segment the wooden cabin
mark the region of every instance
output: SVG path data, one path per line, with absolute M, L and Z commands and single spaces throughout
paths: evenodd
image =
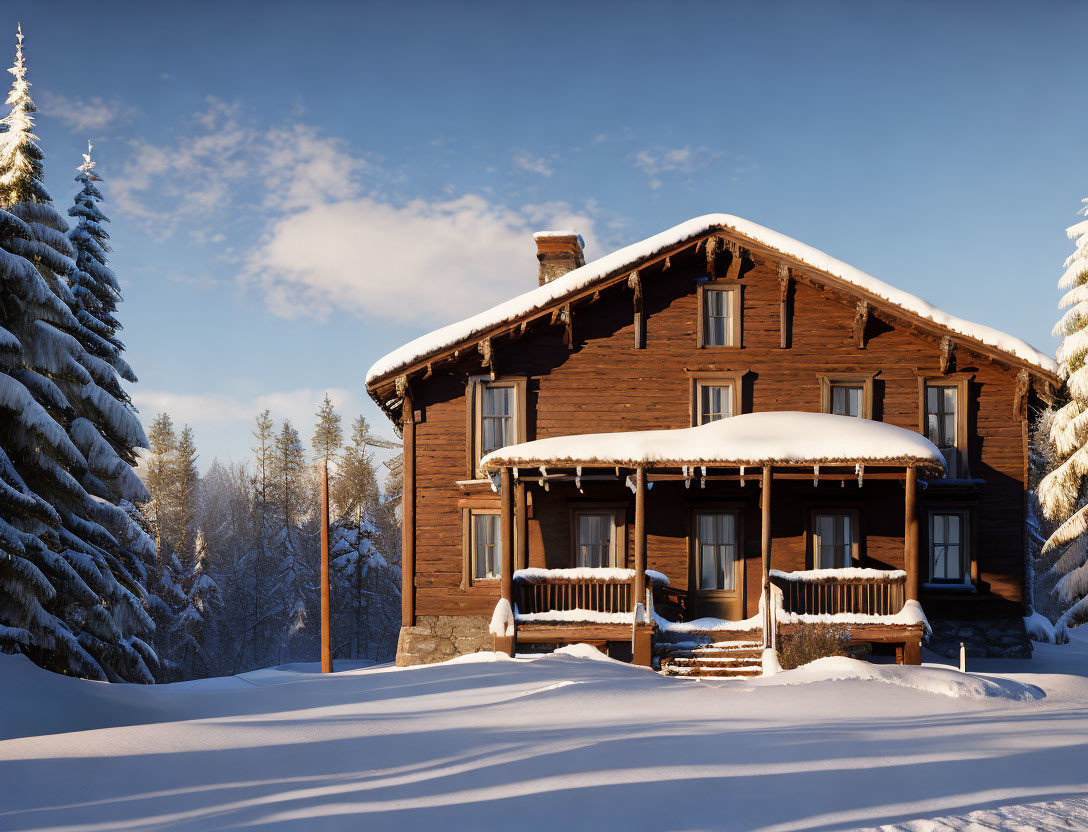
M 675 671 L 731 676 L 757 672 L 759 650 L 816 621 L 841 624 L 856 642 L 894 650 L 898 661 L 919 662 L 919 642 L 943 622 L 986 622 L 976 633 L 1022 632 L 1029 420 L 1058 384 L 1055 360 L 1011 335 L 959 319 L 793 239 L 731 215 L 709 214 L 585 265 L 580 238 L 572 232 L 537 233 L 538 285 L 514 299 L 409 343 L 378 361 L 368 373 L 367 390 L 400 429 L 404 441 L 403 616 L 397 663 L 437 661 L 467 652 L 586 641 L 641 663 L 662 661 Z

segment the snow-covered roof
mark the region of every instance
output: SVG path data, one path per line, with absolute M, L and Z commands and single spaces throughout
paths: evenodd
M 785 411 L 743 414 L 691 428 L 559 436 L 508 446 L 489 453 L 480 461 L 480 470 L 485 473 L 502 467 L 569 466 L 746 466 L 757 467 L 767 464 L 916 464 L 924 468 L 943 469 L 944 459 L 937 447 L 919 433 L 882 422 L 830 414 Z
M 947 329 L 1014 356 L 1049 373 L 1057 374 L 1057 365 L 1054 358 L 1012 335 L 950 315 L 918 297 L 891 286 L 819 250 L 753 222 L 728 214 L 709 214 L 693 219 L 595 260 L 552 281 L 464 320 L 443 327 L 410 342 L 377 360 L 367 372 L 367 383 L 396 372 L 419 360 L 439 353 L 488 330 L 536 311 L 654 256 L 666 249 L 716 230 L 731 231 L 866 291 L 887 302 Z

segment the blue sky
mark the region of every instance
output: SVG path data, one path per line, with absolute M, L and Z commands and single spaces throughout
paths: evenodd
M 130 360 L 141 380 L 131 391 L 147 423 L 161 407 L 195 428 L 203 459 L 247 456 L 253 417 L 265 407 L 294 421 L 308 440 L 316 403 L 327 389 L 348 418 L 362 411 L 387 436 L 392 429 L 364 394 L 364 372 L 374 360 L 407 340 L 536 285 L 532 230 L 560 225 L 582 229 L 589 259 L 703 213 L 732 212 L 798 238 L 963 317 L 1004 329 L 1052 351 L 1059 268 L 1072 246 L 1063 234 L 1088 190 L 1081 56 L 1088 6 L 1071 3 L 277 3 L 9 2 L 6 19 L 13 54 L 15 21 L 21 20 L 49 188 L 64 209 L 76 190 L 72 177 L 87 139 L 93 140 L 113 225 L 113 264 L 126 289 L 121 312 Z

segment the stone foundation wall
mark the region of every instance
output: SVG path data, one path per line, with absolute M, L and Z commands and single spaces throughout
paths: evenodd
M 408 666 L 438 662 L 472 653 L 493 650 L 493 637 L 488 633 L 489 620 L 483 616 L 422 615 L 416 618 L 416 626 L 400 628 L 396 659 L 397 666 Z
M 1031 658 L 1032 646 L 1021 618 L 1011 619 L 982 619 L 964 620 L 930 619 L 932 634 L 926 646 L 932 651 L 947 658 L 958 659 L 960 642 L 964 643 L 967 658 Z

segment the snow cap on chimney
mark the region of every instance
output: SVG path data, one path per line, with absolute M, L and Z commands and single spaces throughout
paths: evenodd
M 534 235 L 537 247 L 537 256 L 539 263 L 539 285 L 543 285 L 585 264 L 584 255 L 584 240 L 577 232 L 570 230 L 537 231 Z

